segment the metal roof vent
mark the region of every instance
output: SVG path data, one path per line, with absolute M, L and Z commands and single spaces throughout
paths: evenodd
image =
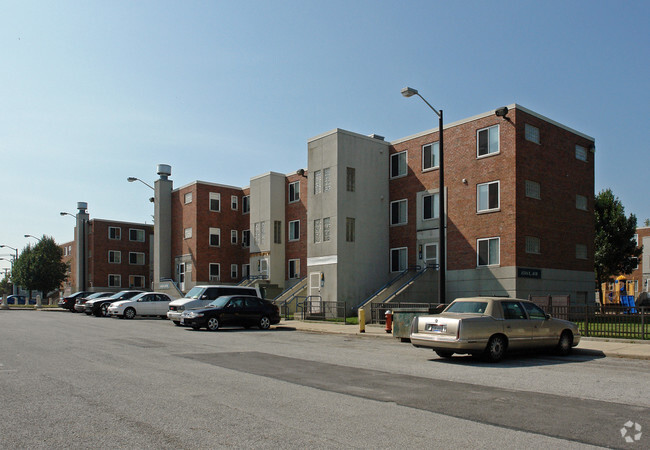
M 383 141 L 385 140 L 385 137 L 377 134 L 372 134 L 368 137 L 375 139 Z
M 170 175 L 171 177 L 171 166 L 166 164 L 159 164 L 157 167 L 157 173 L 160 177 L 161 179 L 166 180 L 167 180 Z

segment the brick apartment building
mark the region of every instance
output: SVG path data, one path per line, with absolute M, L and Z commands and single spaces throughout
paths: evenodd
M 308 140 L 308 168 L 288 175 L 271 172 L 252 178 L 249 187 L 242 188 L 198 181 L 174 190 L 169 166 L 161 165 L 155 191 L 156 222 L 160 227 L 153 247 L 158 249 L 154 268 L 154 284 L 170 277 L 186 290 L 196 284 L 213 282 L 232 283 L 246 276 L 266 277 L 273 283 L 286 288 L 298 278 L 309 277 L 308 294 L 357 305 L 398 274 L 414 266 L 424 267 L 437 264 L 440 220 L 438 216 L 438 129 L 430 130 L 389 143 L 377 135 L 368 136 L 337 129 Z M 593 251 L 594 231 L 594 139 L 514 103 L 506 117 L 499 117 L 492 111 L 445 126 L 445 200 L 447 214 L 443 221 L 446 230 L 447 300 L 470 295 L 503 295 L 518 297 L 540 294 L 569 294 L 574 302 L 594 301 Z M 428 301 L 437 301 L 435 277 L 423 278 Z

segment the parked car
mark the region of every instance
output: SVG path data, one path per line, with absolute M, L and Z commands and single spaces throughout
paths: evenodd
M 108 316 L 108 308 L 110 304 L 117 301 L 129 299 L 139 294 L 145 292 L 140 290 L 124 290 L 107 297 L 99 298 L 93 300 L 89 300 L 85 303 L 84 308 L 85 313 L 89 315 L 93 314 L 97 316 Z
M 85 303 L 89 300 L 93 300 L 101 298 L 108 297 L 115 294 L 112 292 L 97 292 L 89 295 L 85 297 L 80 297 L 76 299 L 74 307 L 74 312 L 84 312 L 85 308 Z
M 85 297 L 93 293 L 89 291 L 79 291 L 74 293 L 69 296 L 61 298 L 58 303 L 59 307 L 70 310 L 70 311 L 75 312 L 74 307 L 77 299 Z
M 26 297 L 21 295 L 11 295 L 7 297 L 7 304 L 24 305 L 26 304 Z
M 410 332 L 411 343 L 417 347 L 431 348 L 440 356 L 446 358 L 451 357 L 454 353 L 467 354 L 483 354 L 488 360 L 496 362 L 503 358 L 506 350 L 510 350 L 555 347 L 560 354 L 567 355 L 579 342 L 581 337 L 577 325 L 568 321 L 553 318 L 532 302 L 526 300 L 506 298 L 478 297 L 456 299 L 440 315 L 427 315 L 414 317 Z
M 129 319 L 133 319 L 136 315 L 143 316 L 159 316 L 165 319 L 167 318 L 166 314 L 169 308 L 169 304 L 172 300 L 168 295 L 163 293 L 154 292 L 152 293 L 143 293 L 135 296 L 128 300 L 122 300 L 112 303 L 108 308 L 108 315 Z
M 208 307 L 186 310 L 181 315 L 181 325 L 191 327 L 195 330 L 206 328 L 211 331 L 215 331 L 223 326 L 242 326 L 246 328 L 257 326 L 261 329 L 267 330 L 272 324 L 280 323 L 279 308 L 270 301 L 252 296 L 222 296 L 211 302 Z
M 212 301 L 221 296 L 236 295 L 248 295 L 263 298 L 263 291 L 258 287 L 231 286 L 225 285 L 211 285 L 209 286 L 195 286 L 186 294 L 184 298 L 173 300 L 169 305 L 169 310 L 166 316 L 176 325 L 180 325 L 180 321 L 183 311 L 194 308 L 205 307 Z

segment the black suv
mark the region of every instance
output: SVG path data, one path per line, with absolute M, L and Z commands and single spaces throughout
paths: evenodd
M 145 292 L 140 290 L 125 290 L 108 297 L 99 298 L 92 300 L 88 300 L 84 305 L 84 312 L 89 315 L 93 314 L 96 316 L 108 316 L 108 308 L 111 303 L 122 300 L 127 300 L 139 294 Z
M 78 298 L 83 298 L 93 293 L 89 291 L 80 291 L 65 297 L 61 298 L 58 303 L 59 307 L 70 310 L 75 313 L 74 308 L 75 303 Z

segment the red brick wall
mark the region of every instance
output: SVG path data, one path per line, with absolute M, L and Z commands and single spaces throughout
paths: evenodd
M 300 276 L 303 277 L 307 275 L 307 209 L 308 185 L 307 170 L 304 177 L 296 174 L 287 176 L 286 181 L 285 202 L 286 200 L 285 215 L 285 234 L 286 238 L 285 253 L 285 266 L 286 280 L 289 275 L 288 266 L 288 261 L 292 259 L 300 259 Z M 289 192 L 289 184 L 296 181 L 300 181 L 300 201 L 288 204 Z M 297 241 L 289 241 L 289 221 L 300 220 L 300 239 Z

